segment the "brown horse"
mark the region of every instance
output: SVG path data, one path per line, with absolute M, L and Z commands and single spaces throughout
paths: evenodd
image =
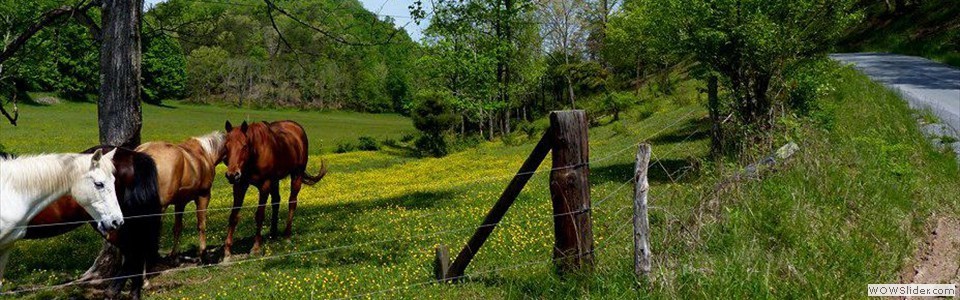
M 202 259 L 206 249 L 206 238 L 205 234 L 207 217 L 206 212 L 210 198 L 210 192 L 215 175 L 216 166 L 224 156 L 225 150 L 224 146 L 225 136 L 222 132 L 213 132 L 204 136 L 191 138 L 179 144 L 175 144 L 164 142 L 149 142 L 141 145 L 135 150 L 150 155 L 157 164 L 159 193 L 163 209 L 172 204 L 175 208 L 174 238 L 170 256 L 176 258 L 180 239 L 183 227 L 183 213 L 186 205 L 192 201 L 196 202 L 197 227 L 199 232 L 199 254 Z
M 291 121 L 264 122 L 249 124 L 243 122 L 240 127 L 233 127 L 228 120 L 225 125 L 227 133 L 226 150 L 227 178 L 234 187 L 234 201 L 224 248 L 224 257 L 230 257 L 234 231 L 239 221 L 239 214 L 247 189 L 251 184 L 259 189 L 259 204 L 256 214 L 256 233 L 251 253 L 259 254 L 262 241 L 261 234 L 267 197 L 272 196 L 272 212 L 271 235 L 276 237 L 280 199 L 279 190 L 280 180 L 287 176 L 291 177 L 291 188 L 288 215 L 284 237 L 290 239 L 293 215 L 297 205 L 297 196 L 303 184 L 313 185 L 321 180 L 327 172 L 325 163 L 321 162 L 321 172 L 316 176 L 309 176 L 305 171 L 308 159 L 308 142 L 304 129 L 298 123 Z

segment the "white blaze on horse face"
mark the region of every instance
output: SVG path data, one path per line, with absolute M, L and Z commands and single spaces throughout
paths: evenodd
M 113 156 L 116 150 L 114 150 L 97 158 L 99 153 L 95 153 L 91 159 L 90 168 L 81 179 L 75 182 L 71 189 L 71 193 L 79 204 L 93 217 L 93 219 L 98 221 L 97 228 L 102 232 L 115 229 L 123 224 L 123 215 L 119 205 L 115 189 L 115 178 L 113 174 L 114 167 L 112 161 Z

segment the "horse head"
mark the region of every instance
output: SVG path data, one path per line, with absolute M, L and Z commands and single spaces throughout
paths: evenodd
M 225 127 L 227 136 L 225 146 L 226 150 L 224 162 L 228 168 L 225 176 L 231 184 L 238 182 L 242 177 L 242 171 L 246 162 L 249 160 L 251 151 L 250 142 L 247 135 L 248 125 L 245 120 L 240 127 L 233 127 L 229 121 L 226 121 Z
M 82 206 L 93 219 L 98 221 L 96 228 L 103 234 L 118 228 L 124 223 L 123 216 L 116 194 L 113 159 L 117 150 L 111 150 L 105 154 L 99 149 L 92 154 L 78 156 L 82 159 L 89 158 L 89 167 L 72 186 L 70 192 L 78 203 Z

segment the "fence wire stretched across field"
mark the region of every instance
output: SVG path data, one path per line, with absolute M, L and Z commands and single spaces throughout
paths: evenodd
M 529 266 L 549 263 L 570 257 L 565 255 L 564 257 L 544 259 L 540 260 L 533 260 L 522 263 L 504 267 L 494 268 L 454 277 L 446 279 L 456 281 L 464 279 L 472 279 L 480 275 L 490 274 L 510 270 L 517 269 Z M 425 281 L 398 287 L 358 294 L 339 298 L 333 298 L 338 300 L 351 299 L 381 294 L 432 284 L 438 282 L 435 280 Z M 610 236 L 614 237 L 620 234 L 625 228 L 629 228 L 632 223 L 632 219 L 619 225 Z M 593 254 L 599 253 L 604 246 L 600 240 L 590 253 Z M 632 206 L 625 206 L 613 213 L 615 215 Z M 612 238 L 605 240 L 607 241 L 612 240 Z
M 249 259 L 233 262 L 222 262 L 218 264 L 202 265 L 198 265 L 144 273 L 145 276 L 150 276 L 197 269 L 202 269 L 231 266 L 247 263 L 301 255 L 314 254 L 391 242 L 395 242 L 410 239 L 419 239 L 457 232 L 472 230 L 476 230 L 480 228 L 496 226 L 503 224 L 520 223 L 527 221 L 545 218 L 554 218 L 574 214 L 582 213 L 583 211 L 573 211 L 564 213 L 513 220 L 502 221 L 498 223 L 466 227 L 404 237 L 364 242 L 347 245 L 342 245 L 318 249 L 292 252 L 270 256 Z M 57 285 L 53 285 L 9 291 L 0 293 L 0 295 L 14 295 L 23 293 L 57 289 L 69 287 L 77 285 L 101 283 L 119 279 L 126 279 L 141 276 L 141 274 L 133 275 L 119 276 L 80 282 L 75 281 Z M 614 192 L 608 193 L 605 197 L 598 201 L 585 211 L 594 211 L 601 208 L 599 205 L 614 197 L 624 187 L 635 181 L 632 177 L 620 185 Z M 621 211 L 629 206 L 620 208 Z
M 628 150 L 632 149 L 654 137 L 666 130 L 675 126 L 684 120 L 695 112 L 693 110 L 669 125 L 664 127 L 636 143 L 628 145 L 617 150 L 598 159 L 585 163 L 581 163 L 546 169 L 542 169 L 526 172 L 522 172 L 493 176 L 488 176 L 478 179 L 464 180 L 448 184 L 460 186 L 475 184 L 528 175 L 534 175 L 540 173 L 581 167 L 588 165 L 592 165 L 612 159 Z M 125 216 L 124 220 L 162 216 L 184 214 L 191 214 L 201 212 L 212 212 L 231 211 L 235 209 L 244 210 L 254 208 L 258 208 L 272 206 L 270 202 L 262 204 L 256 204 L 231 207 L 209 208 L 201 210 L 195 210 L 176 212 L 166 212 L 133 216 Z M 103 220 L 91 219 L 91 220 L 60 222 L 43 224 L 27 225 L 14 226 L 21 229 L 38 228 L 73 225 L 93 224 Z M 682 143 L 700 131 L 696 131 L 688 136 L 680 142 Z M 437 213 L 429 213 L 424 216 L 428 216 Z M 380 190 L 382 194 L 385 191 Z M 419 219 L 423 216 L 417 216 Z

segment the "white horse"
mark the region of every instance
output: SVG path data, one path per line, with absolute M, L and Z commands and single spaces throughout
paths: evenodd
M 0 158 L 0 285 L 2 285 L 3 271 L 14 242 L 25 235 L 29 221 L 47 206 L 65 194 L 70 193 L 98 223 L 97 228 L 103 233 L 120 227 L 123 223 L 123 216 L 117 198 L 115 190 L 114 166 L 112 160 L 116 150 L 104 154 L 98 149 L 94 154 L 50 154 L 7 159 Z

